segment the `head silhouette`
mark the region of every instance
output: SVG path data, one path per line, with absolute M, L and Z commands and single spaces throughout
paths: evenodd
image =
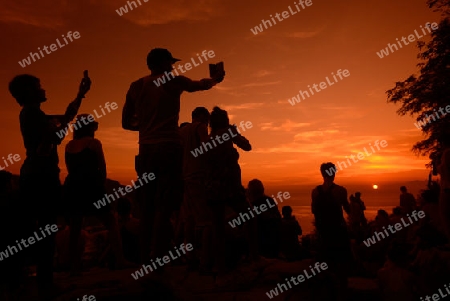
M 291 206 L 283 206 L 282 209 L 282 214 L 284 218 L 288 218 L 292 217 L 292 211 L 293 211 Z
M 212 131 L 218 130 L 220 129 L 227 128 L 229 125 L 229 118 L 227 112 L 228 111 L 223 110 L 216 106 L 213 109 L 210 116 L 210 126 Z
M 396 215 L 401 215 L 402 213 L 402 208 L 400 207 L 397 207 L 393 208 L 393 214 Z
M 23 74 L 15 77 L 10 81 L 9 86 L 9 91 L 16 100 L 19 105 L 22 106 L 37 104 L 39 104 L 46 101 L 45 91 L 41 87 L 39 78 L 32 75 L 27 74 Z
M 169 72 L 173 70 L 173 66 L 172 65 L 176 62 L 181 60 L 173 57 L 171 53 L 167 49 L 161 48 L 154 48 L 148 53 L 147 58 L 147 65 L 149 69 L 152 73 L 158 74 L 166 72 Z
M 74 130 L 73 131 L 73 138 L 76 139 L 80 139 L 86 137 L 94 137 L 95 133 L 98 129 L 98 122 L 94 121 L 89 122 L 86 124 L 82 121 L 85 120 L 93 119 L 93 115 L 89 114 L 81 114 L 77 116 L 73 126 Z
M 388 214 L 385 210 L 381 209 L 377 211 L 377 218 L 388 219 L 389 219 L 389 215 Z
M 203 107 L 196 107 L 192 112 L 191 117 L 192 115 L 192 122 L 200 122 L 205 124 L 208 125 L 210 117 L 210 114 L 207 108 Z
M 400 191 L 404 193 L 407 192 L 407 188 L 405 186 L 401 186 L 400 189 Z
M 264 188 L 263 184 L 260 180 L 256 179 L 252 179 L 254 180 L 249 181 L 248 186 L 248 193 L 250 197 L 255 198 L 261 197 L 264 196 Z
M 336 166 L 331 162 L 326 162 L 328 163 L 322 163 L 320 167 L 320 171 L 322 176 L 324 179 L 325 180 L 334 180 L 336 172 L 337 172 Z

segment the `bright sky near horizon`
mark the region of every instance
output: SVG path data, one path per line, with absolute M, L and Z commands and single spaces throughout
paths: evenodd
M 95 0 L 66 1 L 44 0 L 36 2 L 18 0 L 0 2 L 0 36 L 3 41 L 0 78 L 3 87 L 0 91 L 2 118 L 0 122 L 0 158 L 11 153 L 26 157 L 17 117 L 21 109 L 6 89 L 9 81 L 17 74 L 26 73 L 38 76 L 49 100 L 41 106 L 47 114 L 62 114 L 70 101 L 74 99 L 83 70 L 88 69 L 93 83 L 79 113 L 91 113 L 107 102 L 116 102 L 119 108 L 98 119 L 100 125 L 97 137 L 102 141 L 108 167 L 108 177 L 126 183 L 135 178 L 134 159 L 138 149 L 136 133 L 121 129 L 121 111 L 130 82 L 148 74 L 145 60 L 150 48 L 166 47 L 185 64 L 204 50 L 214 50 L 215 58 L 183 74 L 193 79 L 208 77 L 208 63 L 224 61 L 226 79 L 210 91 L 182 94 L 180 122 L 190 121 L 190 112 L 197 106 L 205 106 L 209 109 L 216 105 L 228 110 L 232 123 L 250 121 L 254 126 L 243 133 L 251 142 L 253 150 L 247 153 L 242 152 L 240 161 L 245 185 L 251 178 L 258 178 L 268 185 L 286 185 L 316 183 L 320 181 L 319 166 L 324 161 L 344 161 L 373 146 L 376 140 L 386 140 L 387 146 L 340 171 L 338 176 L 359 183 L 398 180 L 424 180 L 428 173 L 424 166 L 429 160 L 425 157 L 417 157 L 410 151 L 413 144 L 422 138 L 421 131 L 414 126 L 415 119 L 409 116 L 399 117 L 395 111 L 400 107 L 387 103 L 385 91 L 417 71 L 417 48 L 413 42 L 381 59 L 376 52 L 417 31 L 428 22 L 439 22 L 440 16 L 428 9 L 424 0 L 312 1 L 312 5 L 255 35 L 251 30 L 272 15 L 295 8 L 294 1 L 217 0 L 187 1 L 149 1 L 121 16 L 115 11 L 128 3 L 122 0 L 99 1 Z M 79 31 L 79 38 L 23 68 L 17 63 L 44 46 L 49 46 L 70 31 Z M 302 90 L 330 79 L 340 69 L 347 69 L 350 75 L 292 106 L 288 101 Z M 66 174 L 64 162 L 64 146 L 72 136 L 68 136 L 59 149 L 62 177 Z M 6 169 L 18 175 L 21 161 Z M 429 41 L 429 34 L 420 40 Z

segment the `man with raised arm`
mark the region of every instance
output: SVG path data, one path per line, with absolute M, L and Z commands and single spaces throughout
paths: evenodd
M 164 255 L 169 248 L 170 240 L 170 216 L 174 210 L 178 210 L 182 200 L 182 162 L 183 152 L 178 125 L 180 106 L 180 97 L 183 92 L 193 92 L 211 89 L 215 85 L 223 80 L 225 73 L 216 74 L 215 78 L 206 78 L 196 82 L 184 76 L 175 76 L 172 72 L 174 63 L 178 61 L 167 49 L 155 48 L 150 51 L 147 57 L 147 65 L 151 73 L 132 83 L 127 94 L 122 116 L 122 127 L 127 130 L 139 131 L 139 154 L 136 163 L 136 169 L 139 176 L 146 172 L 151 172 L 155 174 L 155 180 L 145 185 L 140 193 L 140 203 L 142 216 L 141 223 L 141 263 L 148 263 L 150 259 Z M 166 76 L 173 77 L 170 81 L 158 85 L 158 80 Z
M 20 127 L 26 151 L 26 157 L 20 171 L 20 185 L 21 201 L 23 205 L 23 211 L 17 215 L 23 218 L 23 223 L 18 223 L 22 227 L 23 237 L 31 235 L 36 228 L 56 224 L 57 210 L 60 204 L 61 194 L 61 185 L 59 177 L 60 170 L 58 166 L 59 161 L 57 147 L 65 137 L 56 135 L 67 126 L 77 114 L 83 98 L 90 88 L 91 82 L 86 71 L 81 82 L 77 96 L 68 106 L 64 115 L 46 115 L 41 109 L 41 104 L 47 100 L 44 89 L 42 89 L 39 78 L 27 74 L 19 75 L 13 78 L 9 84 L 9 90 L 11 94 L 22 108 L 20 115 Z M 49 299 L 54 292 L 53 281 L 53 261 L 55 245 L 55 235 L 51 236 L 31 247 L 29 252 L 35 254 L 37 262 L 37 279 L 39 292 L 43 300 Z

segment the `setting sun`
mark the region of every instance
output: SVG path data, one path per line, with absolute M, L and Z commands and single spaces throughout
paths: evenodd
M 376 189 L 374 190 L 378 189 L 378 185 L 373 185 L 373 189 Z

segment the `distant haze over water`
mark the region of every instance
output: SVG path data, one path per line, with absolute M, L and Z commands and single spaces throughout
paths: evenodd
M 365 204 L 367 209 L 365 213 L 367 219 L 370 220 L 374 219 L 378 210 L 383 209 L 391 214 L 393 208 L 399 205 L 400 186 L 404 185 L 416 198 L 420 191 L 426 189 L 427 181 L 412 181 L 414 182 L 376 183 L 364 185 L 345 184 L 337 183 L 347 188 L 348 196 L 358 191 L 362 193 L 361 197 Z M 266 184 L 266 194 L 270 196 L 274 195 L 276 197 L 277 191 L 288 191 L 292 197 L 282 203 L 278 202 L 279 210 L 281 211 L 282 206 L 288 205 L 293 207 L 293 213 L 297 218 L 302 226 L 303 234 L 307 234 L 313 231 L 312 221 L 315 219 L 311 212 L 311 192 L 319 183 L 315 185 L 310 185 L 283 187 L 271 187 Z M 376 190 L 371 186 L 377 184 L 379 188 Z

